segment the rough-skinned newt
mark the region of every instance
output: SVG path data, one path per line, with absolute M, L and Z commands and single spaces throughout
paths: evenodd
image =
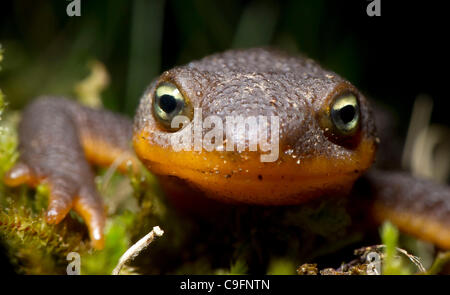
M 378 140 L 372 112 L 367 98 L 352 84 L 333 72 L 324 69 L 311 59 L 274 50 L 256 48 L 245 50 L 233 50 L 213 55 L 167 71 L 152 82 L 143 95 L 133 124 L 129 119 L 106 110 L 91 109 L 65 99 L 46 97 L 38 98 L 24 110 L 19 129 L 19 162 L 4 176 L 5 183 L 9 185 L 48 183 L 51 190 L 46 218 L 49 223 L 59 223 L 72 208 L 86 221 L 93 246 L 99 249 L 104 245 L 103 231 L 105 222 L 105 213 L 101 197 L 96 189 L 91 164 L 108 166 L 119 158 L 123 160 L 119 168 L 125 172 L 130 161 L 136 168 L 140 160 L 160 179 L 168 197 L 189 207 L 198 207 L 197 203 L 212 200 L 217 203 L 262 205 L 266 206 L 295 205 L 326 196 L 348 196 L 358 201 L 359 197 L 370 204 L 367 215 L 377 221 L 390 220 L 402 230 L 434 243 L 440 247 L 450 249 L 450 188 L 414 178 L 402 172 L 368 170 L 374 161 Z M 204 118 L 215 116 L 225 121 L 230 116 L 274 116 L 278 118 L 279 134 L 269 133 L 267 138 L 277 136 L 278 155 L 275 161 L 261 161 L 261 155 L 267 153 L 260 148 L 250 151 L 247 139 L 237 135 L 237 128 L 223 136 L 223 145 L 216 145 L 214 149 L 175 150 L 171 143 L 173 138 L 195 123 L 196 115 Z M 171 125 L 171 121 L 180 114 L 190 119 L 183 128 Z M 223 148 L 231 141 L 247 148 L 239 151 Z M 269 131 L 275 124 L 270 120 L 266 127 Z M 211 128 L 200 131 L 203 138 Z M 363 185 L 353 185 L 362 178 Z

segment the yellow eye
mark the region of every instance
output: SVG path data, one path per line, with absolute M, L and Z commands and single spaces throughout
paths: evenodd
M 333 102 L 330 108 L 330 113 L 331 121 L 334 127 L 334 129 L 339 135 L 348 136 L 353 135 L 358 130 L 360 119 L 360 109 L 358 100 L 356 96 L 352 93 L 348 93 L 337 97 Z
M 168 82 L 163 82 L 157 86 L 154 94 L 153 105 L 153 114 L 156 120 L 166 129 L 170 131 L 176 131 L 180 129 L 180 127 L 176 128 L 171 128 L 171 123 L 174 117 L 182 115 L 192 118 L 192 109 L 190 104 L 188 100 L 186 100 L 180 91 L 177 86 L 172 83 Z

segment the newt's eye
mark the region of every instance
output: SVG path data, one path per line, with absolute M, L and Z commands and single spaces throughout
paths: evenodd
M 356 136 L 359 134 L 361 117 L 359 100 L 356 94 L 347 90 L 346 92 L 338 94 L 332 98 L 330 103 L 326 103 L 318 114 L 319 123 L 325 134 L 329 140 L 339 145 L 348 147 L 350 148 L 355 146 L 359 141 L 360 136 Z
M 177 87 L 177 86 L 171 83 L 167 82 L 163 82 L 157 86 L 154 96 L 153 105 L 153 113 L 156 120 L 166 129 L 170 131 L 176 131 L 180 129 L 180 127 L 176 128 L 172 128 L 171 124 L 174 117 L 182 115 L 191 118 L 192 109 L 188 101 L 184 97 Z
M 330 113 L 331 121 L 334 127 L 335 132 L 339 134 L 337 135 L 349 136 L 353 135 L 358 130 L 360 118 L 360 111 L 358 99 L 355 94 L 350 93 L 338 96 L 333 102 L 330 108 Z

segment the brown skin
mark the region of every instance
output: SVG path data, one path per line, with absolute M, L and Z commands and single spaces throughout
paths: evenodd
M 137 157 L 155 174 L 160 178 L 169 198 L 186 210 L 223 202 L 234 204 L 273 205 L 293 205 L 326 196 L 347 196 L 367 202 L 373 210 L 368 211 L 378 221 L 389 219 L 404 230 L 444 248 L 450 248 L 450 188 L 415 179 L 400 173 L 365 173 L 374 160 L 377 139 L 372 115 L 367 99 L 350 83 L 334 73 L 323 69 L 316 62 L 301 56 L 293 56 L 267 49 L 249 49 L 220 53 L 165 72 L 151 84 L 143 96 L 136 116 L 133 131 L 131 122 L 120 116 L 104 110 L 93 110 L 62 99 L 45 98 L 37 100 L 25 109 L 19 131 L 21 160 L 5 177 L 5 183 L 12 185 L 27 183 L 31 185 L 44 181 L 50 185 L 51 191 L 47 220 L 51 223 L 59 223 L 72 208 L 84 218 L 88 226 L 94 248 L 103 248 L 103 231 L 105 215 L 101 199 L 95 188 L 90 163 L 106 166 L 118 159 L 129 160 L 137 168 L 138 162 L 129 144 L 131 137 Z M 160 123 L 152 112 L 156 89 L 165 81 L 174 84 L 191 108 L 201 108 L 203 119 L 213 114 L 225 120 L 226 116 L 241 115 L 246 116 L 275 115 L 280 118 L 279 159 L 274 162 L 260 162 L 260 150 L 239 152 L 233 151 L 174 151 L 170 145 L 170 138 L 176 134 Z M 336 98 L 351 92 L 359 101 L 360 117 L 358 125 L 350 135 L 342 135 L 330 121 L 331 107 Z M 123 164 L 119 167 L 124 171 L 127 165 Z

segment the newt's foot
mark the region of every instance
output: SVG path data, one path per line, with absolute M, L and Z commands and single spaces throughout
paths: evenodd
M 20 161 L 10 170 L 5 174 L 4 179 L 5 184 L 9 186 L 17 186 L 23 184 L 27 184 L 31 186 L 35 186 L 41 182 L 45 182 L 49 185 L 50 191 L 48 208 L 46 214 L 46 221 L 50 224 L 56 224 L 62 221 L 71 209 L 78 213 L 86 223 L 88 228 L 92 246 L 97 249 L 102 249 L 104 246 L 104 236 L 103 232 L 106 218 L 104 208 L 101 197 L 97 191 L 93 179 L 93 175 L 82 181 L 78 180 L 78 175 L 63 173 L 60 171 L 40 171 L 45 169 L 35 169 L 41 173 L 35 173 L 32 167 Z

